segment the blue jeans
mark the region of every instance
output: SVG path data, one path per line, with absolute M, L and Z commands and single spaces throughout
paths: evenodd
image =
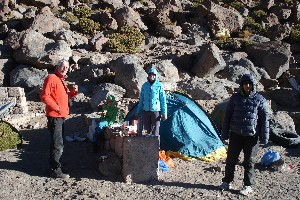
M 48 115 L 47 120 L 48 118 L 47 126 L 50 133 L 51 140 L 50 141 L 50 167 L 52 172 L 57 172 L 57 173 L 61 172 L 61 166 L 60 159 L 62 155 L 64 146 L 63 143 L 63 136 L 65 120 L 64 118 L 49 117 Z

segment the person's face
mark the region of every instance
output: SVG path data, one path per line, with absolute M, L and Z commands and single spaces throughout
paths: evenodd
M 65 76 L 67 73 L 69 69 L 69 64 L 67 62 L 63 62 L 65 63 L 62 63 L 62 65 L 57 67 L 57 71 L 61 74 Z
M 253 83 L 250 81 L 246 81 L 244 82 L 243 83 L 243 90 L 244 90 L 246 94 L 250 94 L 251 90 L 252 92 L 253 87 Z
M 107 104 L 108 106 L 112 106 L 113 102 L 112 100 L 107 100 Z
M 155 79 L 155 74 L 154 73 L 150 73 L 149 72 L 148 77 L 150 81 L 154 81 Z

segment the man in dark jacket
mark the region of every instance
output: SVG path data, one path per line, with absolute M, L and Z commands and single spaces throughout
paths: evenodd
M 226 190 L 231 188 L 231 182 L 233 181 L 234 177 L 235 166 L 238 160 L 239 155 L 242 149 L 244 153 L 244 160 L 243 164 L 244 168 L 244 186 L 240 193 L 247 196 L 253 192 L 252 186 L 254 183 L 254 159 L 257 153 L 259 145 L 258 141 L 264 145 L 268 143 L 269 135 L 269 126 L 266 101 L 264 97 L 256 92 L 256 82 L 253 76 L 249 74 L 245 74 L 241 79 L 240 86 L 240 91 L 232 95 L 228 104 L 222 127 L 222 139 L 226 140 L 229 139 L 229 141 L 225 171 L 225 176 L 222 180 L 223 182 L 220 186 L 220 190 Z

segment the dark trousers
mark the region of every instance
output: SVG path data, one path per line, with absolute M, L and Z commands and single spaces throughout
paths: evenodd
M 64 118 L 48 117 L 47 116 L 48 122 L 47 124 L 51 139 L 50 144 L 50 167 L 52 172 L 55 172 L 60 173 L 61 171 L 61 166 L 60 159 L 62 155 L 64 146 L 63 143 L 63 136 L 65 119 Z
M 233 181 L 234 177 L 235 165 L 237 164 L 240 152 L 243 150 L 244 154 L 244 160 L 243 164 L 244 170 L 244 185 L 246 186 L 250 186 L 254 184 L 255 184 L 254 177 L 254 171 L 255 157 L 258 151 L 258 136 L 242 136 L 231 132 L 230 135 L 227 155 L 225 171 L 225 177 L 221 181 L 229 183 Z
M 143 121 L 144 129 L 148 132 L 146 133 L 154 135 L 159 136 L 160 118 L 161 118 L 160 113 L 159 111 L 143 111 Z

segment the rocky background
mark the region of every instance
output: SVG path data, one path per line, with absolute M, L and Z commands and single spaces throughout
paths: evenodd
M 295 0 L 224 0 L 220 1 L 198 0 L 136 0 L 1 0 L 0 5 L 0 87 L 23 87 L 29 107 L 22 118 L 17 118 L 12 111 L 7 115 L 9 119 L 21 122 L 27 116 L 28 124 L 22 123 L 21 129 L 30 129 L 25 136 L 25 141 L 30 141 L 23 151 L 1 152 L 0 179 L 2 188 L 8 188 L 2 192 L 3 199 L 20 198 L 71 199 L 138 198 L 162 198 L 169 196 L 179 199 L 203 197 L 212 199 L 223 198 L 224 194 L 214 191 L 220 182 L 222 173 L 209 170 L 216 165 L 224 166 L 221 162 L 208 166 L 204 163 L 187 163 L 180 160 L 174 161 L 180 166 L 174 172 L 163 176 L 163 184 L 126 186 L 117 178 L 111 182 L 103 181 L 103 177 L 96 175 L 95 165 L 87 170 L 83 170 L 78 163 L 70 162 L 68 158 L 77 158 L 72 154 L 83 155 L 79 144 L 69 144 L 73 151 L 67 152 L 66 167 L 76 179 L 69 182 L 58 182 L 45 178 L 43 172 L 36 172 L 39 168 L 46 171 L 47 165 L 45 158 L 48 152 L 38 150 L 45 148 L 37 140 L 47 141 L 44 116 L 40 116 L 43 112 L 43 106 L 38 97 L 44 78 L 53 71 L 55 64 L 61 59 L 68 59 L 72 65 L 67 80 L 70 86 L 74 84 L 79 85 L 79 95 L 75 98 L 70 119 L 70 132 L 86 132 L 86 126 L 75 126 L 71 123 L 80 123 L 80 116 L 90 114 L 97 110 L 97 106 L 108 95 L 112 94 L 116 96 L 120 107 L 129 108 L 138 97 L 142 85 L 146 79 L 148 67 L 155 66 L 159 73 L 159 79 L 168 91 L 179 91 L 198 101 L 209 114 L 216 104 L 228 98 L 238 87 L 238 79 L 245 73 L 252 73 L 258 81 L 258 91 L 269 101 L 270 127 L 299 133 L 300 127 L 300 101 L 298 92 L 289 84 L 288 77 L 294 77 L 300 84 L 300 24 L 300 3 Z M 264 183 L 255 192 L 259 193 L 254 199 L 282 198 L 295 199 L 299 197 L 297 186 L 299 178 L 299 171 L 290 175 L 274 173 L 258 169 L 258 180 Z M 287 153 L 282 151 L 287 161 L 297 166 L 299 154 L 297 150 Z M 12 164 L 18 160 L 18 154 L 23 155 L 24 166 Z M 236 193 L 225 193 L 224 198 L 242 198 Z M 277 182 L 284 179 L 284 185 Z M 37 128 L 39 135 L 33 133 Z M 41 186 L 45 190 L 40 194 Z M 37 160 L 32 162 L 31 157 Z
M 166 90 L 183 92 L 196 100 L 205 101 L 201 104 L 209 113 L 217 103 L 229 97 L 238 86 L 238 79 L 245 73 L 252 73 L 258 81 L 258 89 L 270 102 L 271 128 L 278 128 L 293 131 L 299 130 L 299 93 L 291 87 L 287 79 L 292 76 L 300 83 L 299 65 L 300 55 L 300 26 L 298 25 L 300 16 L 300 5 L 298 1 L 286 0 L 281 1 L 271 0 L 256 1 L 252 0 L 235 1 L 225 0 L 221 1 L 195 0 L 187 1 L 151 0 L 136 1 L 104 0 L 37 0 L 33 1 L 19 0 L 5 0 L 0 3 L 0 85 L 4 87 L 9 86 L 18 86 L 24 88 L 28 100 L 39 101 L 37 95 L 45 77 L 52 71 L 58 60 L 67 58 L 72 65 L 68 79 L 69 83 L 79 85 L 80 95 L 75 99 L 76 107 L 82 107 L 81 112 L 90 112 L 96 109 L 98 104 L 109 94 L 114 94 L 120 102 L 124 98 L 137 99 L 141 86 L 146 79 L 146 71 L 151 66 L 155 66 L 159 72 L 159 80 L 163 82 Z

